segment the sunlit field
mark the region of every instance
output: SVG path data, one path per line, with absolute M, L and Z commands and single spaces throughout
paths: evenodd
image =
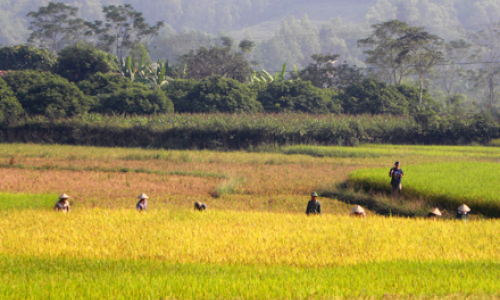
M 330 198 L 320 198 L 324 210 L 321 216 L 308 217 L 304 214 L 310 191 L 332 189 L 356 174 L 366 174 L 378 178 L 381 189 L 390 188 L 387 174 L 394 161 L 400 160 L 405 171 L 404 187 L 414 185 L 418 190 L 455 195 L 469 193 L 476 198 L 485 179 L 481 175 L 456 190 L 446 184 L 465 174 L 463 168 L 476 172 L 485 165 L 495 168 L 500 158 L 500 147 L 425 147 L 372 145 L 354 148 L 301 146 L 287 147 L 268 147 L 248 152 L 178 151 L 58 146 L 22 145 L 0 145 L 0 299 L 373 299 L 497 299 L 500 295 L 500 220 L 477 217 L 466 222 L 449 219 L 435 220 L 382 216 L 368 210 L 366 220 L 348 217 L 353 205 Z M 72 212 L 65 214 L 53 212 L 52 208 L 60 193 L 69 193 Z M 135 212 L 136 197 L 143 192 L 150 196 L 148 212 Z M 199 212 L 192 208 L 195 201 L 206 203 L 209 211 Z M 499 195 L 492 182 L 488 187 L 490 203 Z M 448 167 L 448 178 L 439 178 L 444 165 Z M 440 190 L 432 190 L 443 179 Z
M 459 163 L 444 163 L 424 164 L 406 167 L 404 170 L 408 180 L 404 180 L 405 185 L 404 189 L 404 193 L 416 197 L 424 197 L 432 200 L 434 203 L 452 208 L 457 207 L 463 203 L 467 203 L 470 206 L 474 207 L 474 210 L 488 216 L 500 216 L 500 199 L 499 195 L 500 167 L 500 163 L 461 162 Z M 382 190 L 386 190 L 390 193 L 390 188 L 387 184 L 387 175 L 384 174 L 385 169 L 366 169 L 353 172 L 350 176 L 350 180 L 366 187 Z

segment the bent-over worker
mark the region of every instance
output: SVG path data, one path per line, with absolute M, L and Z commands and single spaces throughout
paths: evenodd
M 204 204 L 199 202 L 195 202 L 195 209 L 196 209 L 200 211 L 205 211 L 207 208 L 208 207 Z
M 351 212 L 350 215 L 351 216 L 362 218 L 366 218 L 366 214 L 364 209 L 360 206 L 358 205 L 354 207 Z
M 136 209 L 139 211 L 143 211 L 147 210 L 147 199 L 149 199 L 149 198 L 146 194 L 142 193 L 138 198 L 140 199 L 136 206 Z
M 307 215 L 312 214 L 321 214 L 321 204 L 317 199 L 318 195 L 316 192 L 312 192 L 314 193 L 311 193 L 311 199 L 308 203 L 307 207 L 306 212 Z
M 70 211 L 70 206 L 68 202 L 68 200 L 70 197 L 64 193 L 59 197 L 59 201 L 57 202 L 56 203 L 53 209 L 55 211 L 61 211 L 65 213 Z

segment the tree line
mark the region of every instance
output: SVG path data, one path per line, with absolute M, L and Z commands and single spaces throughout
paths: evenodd
M 165 23 L 148 24 L 141 13 L 129 5 L 111 5 L 102 7 L 105 20 L 89 21 L 77 18 L 78 9 L 65 3 L 50 3 L 30 13 L 30 46 L 9 46 L 0 49 L 0 70 L 10 71 L 4 77 L 5 98 L 15 112 L 12 116 L 45 114 L 53 118 L 70 116 L 84 112 L 127 114 L 150 114 L 180 112 L 289 112 L 362 114 L 366 113 L 404 115 L 418 113 L 442 113 L 448 111 L 462 112 L 467 109 L 460 87 L 465 81 L 474 82 L 474 86 L 488 92 L 489 110 L 495 113 L 498 64 L 491 64 L 495 59 L 492 42 L 499 34 L 493 28 L 470 36 L 477 48 L 482 45 L 483 52 L 474 52 L 474 57 L 481 60 L 484 68 L 466 71 L 462 61 L 471 58 L 472 44 L 464 40 L 448 42 L 420 27 L 396 20 L 374 24 L 370 35 L 357 41 L 359 48 L 364 50 L 368 69 L 340 62 L 340 55 L 331 53 L 315 54 L 310 57 L 310 63 L 303 68 L 289 72 L 285 63 L 281 71 L 271 74 L 264 70 L 254 71 L 256 63 L 250 59 L 255 46 L 252 40 L 243 40 L 238 44 L 229 37 L 221 37 L 219 43 L 209 47 L 202 47 L 177 56 L 175 63 L 160 60 L 153 63 L 149 55 L 148 44 Z M 444 71 L 439 79 L 446 93 L 446 101 L 435 100 L 428 88 L 428 81 L 435 78 L 438 68 Z M 481 110 L 472 106 L 468 110 Z

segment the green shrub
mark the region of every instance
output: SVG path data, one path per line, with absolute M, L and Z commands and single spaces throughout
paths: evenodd
M 167 97 L 163 91 L 159 90 L 150 90 L 144 86 L 143 87 L 135 86 L 136 87 L 120 90 L 105 98 L 101 99 L 100 112 L 105 113 L 119 113 L 143 115 L 147 114 L 170 113 L 174 113 L 174 106 L 171 100 Z
M 92 75 L 99 72 L 102 73 L 106 73 L 110 71 L 110 68 L 108 62 L 111 58 L 109 55 L 99 50 L 87 45 L 76 45 L 67 47 L 59 52 L 58 60 L 54 67 L 54 73 L 58 74 L 70 81 L 77 82 L 87 79 Z
M 198 83 L 198 81 L 191 79 L 186 80 L 184 79 L 177 79 L 170 82 L 162 87 L 166 94 L 172 101 L 174 105 L 176 112 L 191 112 L 191 104 L 192 102 L 189 96 L 190 94 Z
M 389 86 L 385 83 L 371 79 L 367 79 L 360 83 L 352 85 L 346 88 L 344 92 L 340 95 L 340 99 L 342 99 L 344 112 L 352 114 L 366 114 L 364 113 L 377 114 L 409 115 L 409 103 L 406 97 L 399 92 L 397 88 Z
M 8 86 L 4 80 L 0 78 L 0 123 L 10 123 L 14 122 L 19 119 L 23 112 L 23 108 L 15 96 L 13 92 Z
M 75 115 L 88 111 L 92 104 L 91 98 L 87 97 L 78 89 L 76 85 L 57 75 L 47 72 L 45 73 L 33 71 L 26 71 L 22 72 L 10 72 L 3 77 L 16 96 L 19 101 L 28 114 L 35 115 L 45 115 L 52 118 L 57 117 L 63 117 Z
M 266 112 L 275 112 L 296 111 L 319 114 L 324 113 L 342 113 L 342 108 L 339 102 L 335 96 L 335 92 L 330 89 L 321 89 L 314 86 L 308 81 L 276 81 L 269 84 L 260 91 L 257 99 L 263 106 Z
M 33 46 L 23 45 L 18 46 L 9 46 L 0 48 L 0 70 L 30 70 L 47 71 L 51 69 L 56 60 L 56 57 L 46 49 L 39 49 Z
M 134 86 L 143 87 L 143 85 L 138 83 L 134 83 L 129 79 L 117 74 L 107 74 L 97 73 L 87 78 L 89 79 L 79 82 L 77 85 L 82 92 L 86 95 L 93 96 L 110 95 L 120 90 L 129 88 L 133 88 Z
M 262 106 L 256 99 L 255 91 L 251 90 L 247 85 L 242 84 L 236 80 L 217 76 L 201 80 L 186 97 L 188 98 L 190 107 L 189 112 L 202 113 L 214 113 L 218 112 L 227 113 L 258 112 L 262 110 Z

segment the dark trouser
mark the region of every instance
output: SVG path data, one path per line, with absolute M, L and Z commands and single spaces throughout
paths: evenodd
M 396 196 L 396 193 L 398 197 L 399 196 L 401 195 L 402 188 L 402 184 L 400 183 L 401 184 L 392 185 L 392 196 Z

